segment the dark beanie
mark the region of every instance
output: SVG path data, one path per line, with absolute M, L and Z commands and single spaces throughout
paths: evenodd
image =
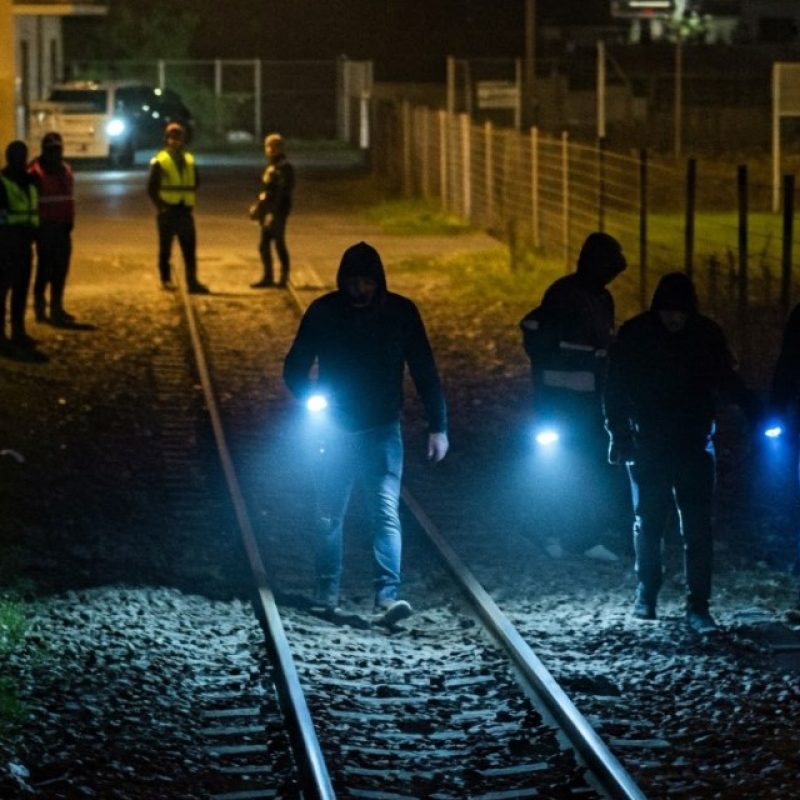
M 697 296 L 691 280 L 684 273 L 674 272 L 664 275 L 661 279 L 654 293 L 651 305 L 651 310 L 656 311 L 662 310 L 679 311 L 689 314 L 697 313 L 698 307 Z
M 379 253 L 375 248 L 365 242 L 361 241 L 345 250 L 341 260 L 337 276 L 337 285 L 339 289 L 344 289 L 346 280 L 353 277 L 366 277 L 375 280 L 381 289 L 386 289 L 385 271 Z

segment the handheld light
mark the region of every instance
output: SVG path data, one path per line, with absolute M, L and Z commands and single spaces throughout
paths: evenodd
M 772 423 L 765 428 L 763 432 L 764 436 L 771 439 L 775 439 L 780 437 L 783 433 L 783 428 L 780 424 Z
M 313 413 L 321 413 L 328 405 L 327 399 L 324 395 L 318 394 L 314 394 L 309 397 L 306 402 L 306 406 L 309 411 Z
M 541 428 L 535 434 L 535 439 L 536 443 L 542 446 L 551 446 L 558 442 L 559 438 L 559 434 L 556 430 L 549 428 Z

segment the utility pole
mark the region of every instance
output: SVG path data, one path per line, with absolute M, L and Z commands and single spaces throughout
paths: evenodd
M 524 70 L 524 89 L 523 124 L 527 127 L 536 124 L 536 99 L 535 84 L 536 80 L 535 67 L 536 19 L 536 0 L 525 0 L 525 47 Z
M 8 143 L 16 138 L 15 113 L 15 102 L 14 25 L 12 13 L 12 0 L 0 0 L 0 144 L 4 147 Z

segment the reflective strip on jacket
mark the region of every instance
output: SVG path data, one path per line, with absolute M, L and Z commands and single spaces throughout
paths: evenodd
M 159 163 L 161 169 L 159 191 L 159 198 L 168 205 L 183 205 L 189 207 L 194 207 L 196 200 L 196 174 L 194 157 L 188 151 L 183 154 L 184 166 L 181 170 L 167 150 L 161 150 L 153 160 Z
M 0 218 L 0 224 L 12 226 L 22 226 L 39 227 L 38 200 L 38 192 L 36 186 L 32 183 L 28 185 L 27 191 L 14 181 L 4 176 L 0 176 L 7 196 L 8 208 L 3 218 Z
M 75 215 L 75 211 L 73 191 L 74 181 L 72 170 L 67 164 L 63 164 L 63 169 L 55 173 L 45 171 L 37 159 L 29 168 L 29 172 L 35 176 L 39 182 L 39 205 L 40 221 L 44 223 L 56 223 L 73 224 Z

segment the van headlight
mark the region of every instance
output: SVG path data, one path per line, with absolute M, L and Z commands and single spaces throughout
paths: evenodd
M 126 130 L 127 126 L 124 120 L 117 118 L 112 118 L 106 125 L 105 129 L 108 136 L 115 138 L 121 136 Z

